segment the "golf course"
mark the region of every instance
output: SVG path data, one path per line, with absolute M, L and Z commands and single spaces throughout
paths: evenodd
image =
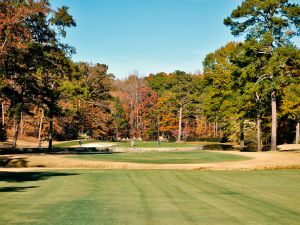
M 295 225 L 299 224 L 300 218 L 300 210 L 299 206 L 300 196 L 299 190 L 300 184 L 300 174 L 298 170 L 243 171 L 216 171 L 140 170 L 44 170 L 21 172 L 0 172 L 1 224 L 18 224 L 22 225 L 31 224 L 37 225 L 52 224 L 71 225 L 96 224 L 135 224 L 139 225 L 148 224 L 180 225 L 185 224 L 208 224 L 215 225 L 222 224 L 227 225 L 241 224 L 280 225 L 284 224 Z
M 0 225 L 300 225 L 300 0 L 89 0 L 85 1 L 57 0 L 0 0 Z
M 5 155 L 0 156 L 3 167 L 0 171 L 0 208 L 2 212 L 0 219 L 0 224 L 15 225 L 42 225 L 51 224 L 69 225 L 96 224 L 114 225 L 118 224 L 157 225 L 206 224 L 215 225 L 222 224 L 227 225 L 241 224 L 280 225 L 284 224 L 297 225 L 300 221 L 300 209 L 298 205 L 300 198 L 299 188 L 300 184 L 300 151 L 264 152 L 256 152 L 188 150 L 183 144 L 180 149 L 176 144 L 170 147 L 176 147 L 177 151 L 164 151 L 165 147 L 155 148 L 151 151 L 128 152 L 92 153 L 19 154 Z M 111 144 L 88 141 L 85 146 L 106 146 Z M 71 144 L 67 142 L 68 149 L 72 148 Z

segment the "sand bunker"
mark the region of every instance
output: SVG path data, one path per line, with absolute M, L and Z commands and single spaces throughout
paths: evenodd
M 103 148 L 115 146 L 117 144 L 109 143 L 104 143 L 100 142 L 102 143 L 97 142 L 99 143 L 94 143 L 82 144 L 81 148 L 82 147 L 87 148 Z M 78 147 L 80 146 L 75 146 Z

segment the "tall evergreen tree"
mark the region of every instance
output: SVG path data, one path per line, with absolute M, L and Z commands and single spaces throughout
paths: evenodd
M 263 46 L 257 50 L 258 53 L 266 55 L 265 57 L 268 62 L 273 55 L 276 48 L 289 42 L 292 37 L 299 35 L 300 31 L 300 8 L 298 4 L 293 4 L 286 0 L 246 0 L 232 12 L 231 16 L 224 20 L 224 24 L 230 27 L 233 35 L 237 36 L 245 33 L 248 40 L 253 39 L 263 43 Z M 270 91 L 272 111 L 272 121 L 271 150 L 276 150 L 277 142 L 277 113 L 276 90 L 275 88 Z M 274 82 L 274 74 L 268 74 L 270 79 Z M 262 80 L 262 75 L 257 75 L 257 81 Z

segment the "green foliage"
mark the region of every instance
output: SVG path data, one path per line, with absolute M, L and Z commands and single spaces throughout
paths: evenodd
M 53 16 L 50 20 L 51 24 L 54 25 L 59 28 L 60 33 L 64 38 L 66 35 L 65 27 L 72 27 L 76 26 L 76 23 L 71 15 L 68 13 L 69 7 L 65 6 L 63 6 L 59 8 L 55 11 Z
M 140 78 L 138 74 L 131 75 L 125 81 L 117 80 L 108 71 L 108 66 L 100 63 L 94 64 L 84 62 L 74 63 L 70 58 L 75 49 L 61 41 L 66 35 L 66 29 L 77 25 L 66 6 L 53 10 L 49 1 L 30 1 L 6 0 L 0 2 L 1 23 L 0 28 L 0 81 L 1 101 L 5 102 L 9 108 L 9 124 L 14 119 L 18 125 L 22 116 L 34 118 L 35 127 L 37 115 L 32 114 L 43 109 L 47 118 L 44 123 L 49 122 L 49 139 L 54 130 L 60 139 L 77 138 L 78 134 L 88 134 L 94 138 L 110 140 L 116 138 L 139 137 L 145 140 L 156 140 L 160 135 L 174 140 L 181 133 L 184 140 L 202 137 L 216 137 L 229 136 L 231 140 L 238 140 L 238 124 L 245 120 L 253 121 L 257 119 L 263 121 L 263 130 L 268 131 L 270 127 L 271 105 L 271 93 L 276 93 L 280 128 L 288 119 L 292 125 L 299 119 L 299 79 L 300 63 L 299 48 L 291 44 L 291 38 L 299 35 L 299 21 L 300 9 L 298 4 L 293 4 L 286 0 L 244 0 L 224 22 L 235 36 L 246 34 L 247 38 L 244 43 L 230 43 L 207 55 L 204 61 L 204 75 L 194 75 L 178 70 L 170 74 L 165 73 L 151 74 L 145 78 Z M 182 130 L 178 128 L 181 120 Z M 54 119 L 56 126 L 52 127 Z M 270 135 L 264 134 L 267 139 Z
M 263 1 L 257 0 L 244 0 L 240 6 L 233 11 L 230 17 L 228 17 L 224 20 L 224 24 L 230 27 L 233 35 L 236 36 L 246 33 L 248 39 L 254 38 L 259 40 L 268 39 L 268 35 L 272 39 L 269 39 L 269 44 L 279 45 L 289 40 L 294 36 L 299 35 L 300 29 L 300 8 L 298 4 L 293 4 L 286 0 L 267 0 Z
M 284 54 L 279 54 L 289 44 L 292 37 L 300 34 L 300 6 L 297 4 L 292 4 L 287 0 L 270 0 L 264 1 L 250 0 L 246 0 L 236 9 L 232 12 L 231 16 L 224 20 L 224 24 L 230 27 L 233 35 L 237 36 L 241 34 L 246 34 L 247 40 L 244 46 L 245 47 L 243 57 L 248 63 L 245 64 L 241 63 L 244 72 L 241 73 L 245 79 L 250 91 L 250 96 L 252 92 L 256 97 L 256 114 L 258 119 L 262 118 L 263 112 L 271 111 L 272 125 L 271 146 L 272 150 L 276 150 L 277 140 L 277 124 L 276 97 L 278 98 L 279 93 L 282 86 L 289 77 L 288 72 L 285 67 L 286 62 Z M 267 110 L 264 104 L 267 100 L 272 103 L 272 110 Z
M 158 94 L 158 98 L 155 110 L 155 114 L 157 115 L 160 135 L 167 137 L 171 139 L 178 135 L 179 111 L 181 107 L 183 111 L 182 119 L 190 122 L 194 119 L 196 115 L 200 114 L 199 105 L 201 98 L 201 92 L 203 88 L 202 79 L 201 75 L 196 75 L 188 74 L 179 70 L 169 74 L 161 73 L 154 75 L 149 75 L 146 79 L 150 86 Z M 182 129 L 185 129 L 184 125 Z
M 294 120 L 299 121 L 300 117 L 300 83 L 298 82 L 299 83 L 289 85 L 283 89 L 283 93 L 282 100 L 281 110 L 280 114 L 283 116 L 287 116 L 289 118 Z
M 113 113 L 114 125 L 117 138 L 125 138 L 129 136 L 128 131 L 128 127 L 129 125 L 127 119 L 126 121 L 126 116 L 124 108 L 122 106 L 119 98 L 115 98 L 114 104 L 115 112 Z
M 255 144 L 257 143 L 257 139 L 255 126 L 255 122 L 253 122 L 249 120 L 245 120 L 243 124 L 244 126 L 244 134 L 245 144 L 247 145 L 251 144 Z M 228 140 L 232 142 L 239 142 L 240 140 L 240 121 L 232 120 L 227 123 L 229 123 L 230 133 L 228 136 Z
M 203 103 L 202 107 L 203 113 L 209 120 L 219 122 L 224 130 L 226 135 L 232 131 L 228 126 L 232 120 L 239 120 L 243 118 L 244 112 L 243 114 L 244 104 L 240 100 L 240 87 L 237 87 L 235 81 L 234 72 L 238 67 L 232 63 L 231 58 L 232 56 L 239 47 L 239 44 L 235 43 L 228 43 L 227 45 L 219 49 L 213 53 L 208 54 L 205 59 L 203 63 L 204 67 L 204 76 L 205 88 L 203 92 Z

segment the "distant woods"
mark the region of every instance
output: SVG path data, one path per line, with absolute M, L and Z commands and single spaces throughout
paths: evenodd
M 238 142 L 242 145 L 256 144 L 259 151 L 263 145 L 271 145 L 273 150 L 278 143 L 291 143 L 299 142 L 300 101 L 300 52 L 298 47 L 292 44 L 292 38 L 299 35 L 299 26 L 300 6 L 283 0 L 271 1 L 246 0 L 224 20 L 225 25 L 230 27 L 233 35 L 246 34 L 246 41 L 238 43 L 231 42 L 206 56 L 203 63 L 203 73 L 191 74 L 178 70 L 172 73 L 151 74 L 144 77 L 134 74 L 123 80 L 116 79 L 114 75 L 109 73 L 106 65 L 72 61 L 71 56 L 76 50 L 63 42 L 69 28 L 77 25 L 65 6 L 54 10 L 47 1 L 4 0 L 0 2 L 0 74 L 1 106 L 0 139 L 12 138 L 16 148 L 18 139 L 30 139 L 39 143 L 43 140 L 47 140 L 51 149 L 53 139 L 60 140 L 75 139 L 82 136 L 105 140 L 123 140 L 135 138 L 145 140 L 156 140 L 161 139 L 178 141 L 219 139 Z

